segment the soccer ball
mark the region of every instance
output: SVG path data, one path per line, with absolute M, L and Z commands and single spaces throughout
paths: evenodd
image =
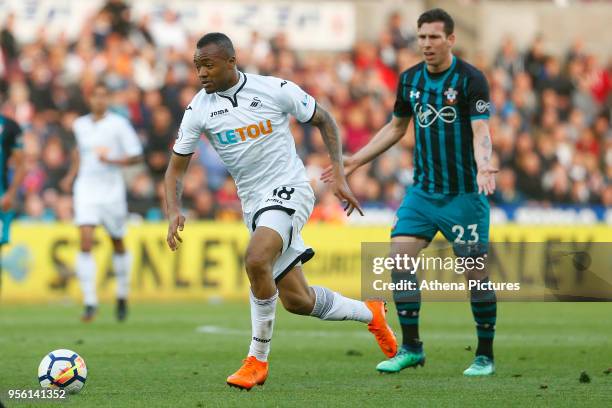
M 60 349 L 51 352 L 44 357 L 41 362 L 38 369 L 38 379 L 42 388 L 58 388 L 63 389 L 72 394 L 77 393 L 83 388 L 87 377 L 87 368 L 83 358 L 73 351 L 65 349 Z

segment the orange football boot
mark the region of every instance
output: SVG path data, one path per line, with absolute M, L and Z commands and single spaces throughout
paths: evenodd
M 254 356 L 249 356 L 243 360 L 243 364 L 238 371 L 228 377 L 226 381 L 229 386 L 247 390 L 248 391 L 256 385 L 263 385 L 267 379 L 268 373 L 268 363 L 260 361 Z
M 386 307 L 386 302 L 379 300 L 369 300 L 364 302 L 368 308 L 372 313 L 373 317 L 371 322 L 368 325 L 368 329 L 375 337 L 379 346 L 385 355 L 390 358 L 396 355 L 398 346 L 397 345 L 397 341 L 394 333 L 386 321 L 385 315 L 387 310 Z

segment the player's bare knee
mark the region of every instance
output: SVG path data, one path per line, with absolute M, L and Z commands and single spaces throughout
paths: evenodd
M 421 250 L 427 247 L 429 243 L 426 241 L 422 240 L 420 241 L 394 241 L 391 245 L 391 249 L 389 257 L 394 259 L 407 257 L 412 258 L 417 257 Z
M 245 259 L 245 265 L 247 273 L 250 279 L 256 279 L 261 276 L 271 273 L 272 265 L 272 261 L 268 257 L 263 254 L 253 251 L 247 251 Z
M 80 241 L 80 251 L 83 252 L 91 252 L 93 245 L 93 241 L 94 240 L 89 237 L 82 237 Z
M 94 242 L 94 228 L 90 226 L 81 226 L 79 229 L 80 234 L 79 235 L 80 241 L 79 243 L 81 252 L 91 252 Z
M 270 267 L 271 263 L 269 259 L 265 256 L 260 254 L 251 253 L 247 253 L 245 260 L 245 265 L 248 272 L 264 272 Z
M 112 239 L 113 251 L 118 254 L 122 254 L 125 253 L 125 247 L 123 239 L 120 238 L 116 239 L 114 238 Z
M 466 269 L 465 273 L 464 274 L 465 277 L 468 281 L 473 280 L 482 280 L 488 277 L 488 272 L 486 268 L 480 269 L 476 268 L 472 268 L 470 269 Z

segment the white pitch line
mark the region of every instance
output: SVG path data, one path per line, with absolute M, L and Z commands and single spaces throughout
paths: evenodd
M 587 339 L 589 345 L 596 343 L 606 344 L 610 341 L 607 336 L 590 333 L 583 336 L 559 336 L 540 334 L 523 334 L 499 333 L 495 336 L 497 340 L 503 342 L 524 342 L 528 340 L 534 341 L 540 344 L 552 344 L 556 345 L 571 344 L 584 344 Z M 325 330 L 327 331 L 315 330 L 293 330 L 289 329 L 285 330 L 281 329 L 274 333 L 281 337 L 287 336 L 321 338 L 338 337 L 346 338 L 347 336 L 368 338 L 372 336 L 367 330 L 352 331 Z M 250 330 L 223 327 L 213 325 L 205 325 L 196 327 L 195 331 L 202 334 L 239 336 L 251 336 Z M 473 341 L 476 334 L 470 334 L 450 332 L 436 333 L 424 335 L 422 339 L 429 340 L 450 339 L 460 341 Z
M 280 336 L 313 337 L 343 337 L 350 336 L 369 337 L 373 335 L 366 331 L 353 332 L 355 331 L 324 331 L 302 330 L 287 330 L 277 329 Z M 249 330 L 245 330 L 209 325 L 196 327 L 196 333 L 220 335 L 244 335 L 249 336 L 252 332 Z

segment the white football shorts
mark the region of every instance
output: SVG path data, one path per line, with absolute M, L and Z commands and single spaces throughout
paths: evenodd
M 281 254 L 277 259 L 273 267 L 273 278 L 277 282 L 294 267 L 305 263 L 314 256 L 314 251 L 303 242 L 301 231 L 311 215 L 315 201 L 314 192 L 308 183 L 298 185 L 280 186 L 265 195 L 265 197 L 253 211 L 243 214 L 244 222 L 252 235 L 256 227 L 264 226 L 272 229 L 279 233 L 283 241 L 283 249 Z
M 102 224 L 111 237 L 115 239 L 123 238 L 126 232 L 127 210 L 127 203 L 124 201 L 97 204 L 93 203 L 80 202 L 76 199 L 74 200 L 75 218 L 76 226 L 91 225 L 97 226 Z

